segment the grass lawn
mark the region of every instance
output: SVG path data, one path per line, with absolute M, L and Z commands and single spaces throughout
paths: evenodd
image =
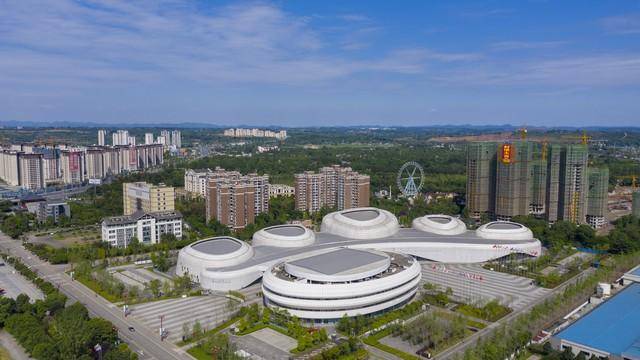
M 199 346 L 195 346 L 197 347 L 193 347 L 187 351 L 190 355 L 199 360 L 211 360 L 211 355 L 206 353 L 204 349 Z
M 0 360 L 10 360 L 12 359 L 9 353 L 4 347 L 0 347 Z

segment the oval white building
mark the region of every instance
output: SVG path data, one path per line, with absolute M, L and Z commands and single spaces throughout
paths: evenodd
M 237 290 L 256 282 L 264 275 L 264 279 L 273 278 L 271 269 L 278 264 L 284 264 L 282 272 L 301 279 L 330 283 L 338 288 L 343 285 L 332 283 L 347 281 L 352 288 L 361 282 L 348 278 L 349 273 L 315 274 L 297 267 L 292 261 L 347 247 L 352 250 L 375 251 L 391 254 L 405 254 L 419 259 L 447 263 L 479 263 L 513 255 L 537 257 L 541 254 L 542 247 L 540 241 L 534 238 L 532 232 L 523 225 L 511 222 L 495 222 L 484 225 L 476 230 L 468 230 L 459 219 L 445 215 L 427 215 L 415 220 L 412 228 L 400 228 L 394 215 L 386 211 L 373 208 L 360 208 L 330 213 L 323 219 L 321 232 L 315 232 L 297 225 L 280 225 L 262 229 L 254 234 L 252 245 L 230 237 L 219 237 L 198 241 L 182 249 L 179 253 L 176 271 L 177 275 L 187 274 L 205 289 L 219 291 Z M 280 283 L 283 286 L 298 290 L 302 284 Z M 374 273 L 382 270 L 368 263 L 367 268 Z M 276 289 L 272 289 L 275 301 L 280 293 Z M 339 309 L 327 310 L 332 317 Z M 285 297 L 281 301 L 292 294 L 284 291 Z M 364 273 L 357 273 L 357 276 L 369 276 Z M 364 307 L 372 306 L 371 311 L 378 311 L 370 304 Z M 308 291 L 317 291 L 313 286 Z M 298 311 L 312 311 L 307 308 Z M 326 290 L 334 287 L 322 287 Z
M 268 269 L 263 276 L 262 288 L 265 304 L 271 307 L 286 310 L 291 314 L 300 318 L 323 322 L 336 320 L 345 315 L 350 316 L 371 314 L 385 311 L 408 302 L 416 293 L 421 277 L 421 268 L 419 263 L 411 256 L 394 253 L 346 248 L 336 248 L 293 260 L 280 262 Z
M 298 247 L 309 246 L 315 242 L 315 234 L 311 230 L 299 225 L 291 225 L 287 224 L 268 227 L 260 230 L 255 233 L 252 238 L 252 245 L 255 246 L 291 247 Z
M 399 224 L 397 218 L 388 211 L 370 207 L 350 209 L 336 212 L 328 214 L 323 218 L 320 231 L 351 239 L 374 239 L 388 237 L 396 234 L 399 228 Z
M 176 275 L 181 276 L 188 273 L 194 281 L 199 282 L 204 287 L 208 277 L 202 277 L 202 275 L 207 269 L 214 268 L 223 268 L 230 267 L 241 264 L 250 259 L 254 254 L 253 248 L 245 242 L 231 237 L 224 236 L 206 239 L 195 242 L 187 246 L 180 250 L 176 267 Z

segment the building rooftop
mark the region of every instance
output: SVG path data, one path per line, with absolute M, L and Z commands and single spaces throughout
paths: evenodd
M 280 225 L 271 227 L 263 229 L 267 232 L 276 235 L 290 237 L 303 235 L 305 233 L 305 229 L 298 225 Z
M 557 338 L 610 353 L 617 356 L 640 357 L 640 283 L 633 283 L 619 293 L 596 308 L 567 328 L 556 335 Z
M 182 218 L 181 212 L 175 211 L 170 211 L 152 212 L 146 213 L 141 210 L 139 210 L 134 213 L 130 215 L 126 215 L 103 218 L 103 222 L 109 225 L 121 225 L 128 224 L 136 222 L 145 216 L 149 216 L 154 218 L 157 220 L 168 220 Z
M 442 224 L 447 224 L 454 220 L 453 219 L 448 217 L 440 216 L 428 216 L 429 220 Z
M 241 248 L 242 244 L 238 240 L 228 237 L 220 237 L 209 240 L 202 241 L 192 245 L 192 248 L 206 254 L 215 255 L 220 255 L 229 254 L 234 252 Z
M 326 275 L 334 275 L 379 262 L 386 259 L 386 257 L 372 252 L 346 248 L 343 248 L 321 254 L 308 257 L 290 262 L 290 264 Z
M 508 222 L 493 222 L 488 224 L 487 223 L 487 228 L 490 229 L 502 230 L 515 229 L 519 229 L 523 227 L 522 225 L 516 223 Z
M 351 219 L 359 221 L 365 221 L 372 220 L 378 217 L 380 213 L 376 210 L 372 209 L 360 209 L 362 210 L 345 211 L 341 213 L 344 216 Z

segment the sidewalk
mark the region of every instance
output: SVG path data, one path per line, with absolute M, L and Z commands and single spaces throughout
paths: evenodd
M 27 360 L 32 358 L 27 354 L 23 348 L 16 341 L 10 334 L 3 330 L 0 333 L 0 345 L 5 348 L 10 355 L 12 360 Z

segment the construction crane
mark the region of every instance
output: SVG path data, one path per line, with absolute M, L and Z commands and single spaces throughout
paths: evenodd
M 587 145 L 589 141 L 592 137 L 587 135 L 587 133 L 584 129 L 580 138 L 581 140 L 581 144 L 583 145 Z
M 528 131 L 526 127 L 523 127 L 518 130 L 520 135 L 521 140 L 524 141 L 526 140 Z

